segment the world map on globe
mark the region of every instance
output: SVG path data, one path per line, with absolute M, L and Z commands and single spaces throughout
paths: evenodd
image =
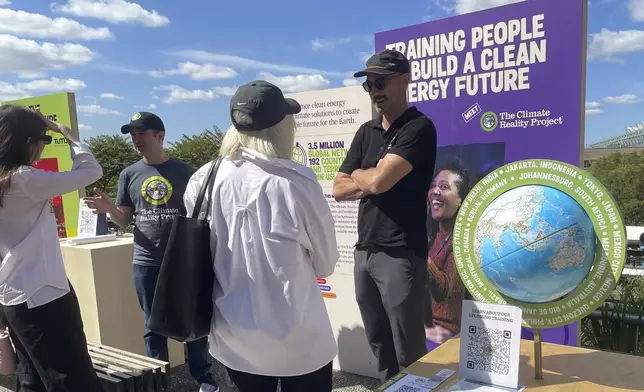
M 474 233 L 474 248 L 482 271 L 493 286 L 502 294 L 515 300 L 530 303 L 544 303 L 559 299 L 572 292 L 587 276 L 593 265 L 596 248 L 596 237 L 592 222 L 581 205 L 570 196 L 554 188 L 538 185 L 526 185 L 509 190 L 492 201 L 482 214 Z

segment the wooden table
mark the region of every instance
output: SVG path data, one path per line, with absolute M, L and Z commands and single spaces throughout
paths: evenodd
M 543 380 L 534 380 L 534 343 L 529 340 L 521 340 L 521 349 L 519 383 L 527 386 L 526 391 L 564 391 L 568 392 L 623 391 L 644 391 L 644 358 L 630 355 L 592 350 L 575 347 L 546 343 L 542 343 L 543 373 Z M 427 377 L 431 377 L 443 369 L 447 368 L 458 371 L 460 338 L 453 338 L 428 354 L 406 369 L 406 373 Z M 458 377 L 454 375 L 436 391 L 446 390 Z

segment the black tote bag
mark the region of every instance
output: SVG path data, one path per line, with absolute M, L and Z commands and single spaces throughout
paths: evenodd
M 191 217 L 177 216 L 172 221 L 156 287 L 150 315 L 146 325 L 152 332 L 182 342 L 189 342 L 208 336 L 210 331 L 214 306 L 212 296 L 215 279 L 210 243 L 210 229 L 208 219 L 210 208 L 210 198 L 212 194 L 215 178 L 221 162 L 221 158 L 217 158 L 210 167 L 205 180 L 202 185 Z M 200 214 L 206 193 L 208 195 L 205 216 L 200 219 Z

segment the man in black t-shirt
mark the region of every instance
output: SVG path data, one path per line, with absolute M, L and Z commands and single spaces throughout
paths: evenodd
M 411 365 L 426 353 L 423 313 L 423 291 L 426 280 L 426 266 L 428 249 L 426 224 L 427 214 L 427 196 L 433 174 L 436 154 L 436 131 L 432 121 L 414 107 L 409 107 L 405 96 L 410 78 L 410 64 L 403 54 L 388 49 L 370 57 L 365 70 L 355 73 L 355 77 L 368 76 L 363 84 L 380 116 L 362 125 L 357 132 L 345 159 L 334 181 L 333 194 L 337 201 L 360 200 L 358 222 L 359 239 L 356 245 L 354 270 L 356 295 L 368 339 L 378 362 L 378 370 L 383 381 L 392 377 L 403 367 Z

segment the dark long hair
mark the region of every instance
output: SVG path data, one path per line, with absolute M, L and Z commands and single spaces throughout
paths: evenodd
M 434 178 L 439 173 L 446 170 L 451 172 L 459 178 L 455 182 L 458 189 L 459 196 L 463 202 L 473 186 L 473 179 L 471 173 L 463 163 L 457 157 L 446 160 L 434 173 Z M 428 234 L 429 248 L 431 248 L 439 230 L 439 222 L 433 219 L 430 212 L 428 210 L 428 221 L 427 219 Z
M 2 105 L 0 108 L 0 207 L 2 207 L 3 198 L 10 188 L 12 175 L 22 166 L 31 164 L 32 158 L 32 150 L 30 147 L 30 138 L 35 138 L 43 134 L 47 127 L 44 121 L 34 112 L 21 106 L 13 105 Z

